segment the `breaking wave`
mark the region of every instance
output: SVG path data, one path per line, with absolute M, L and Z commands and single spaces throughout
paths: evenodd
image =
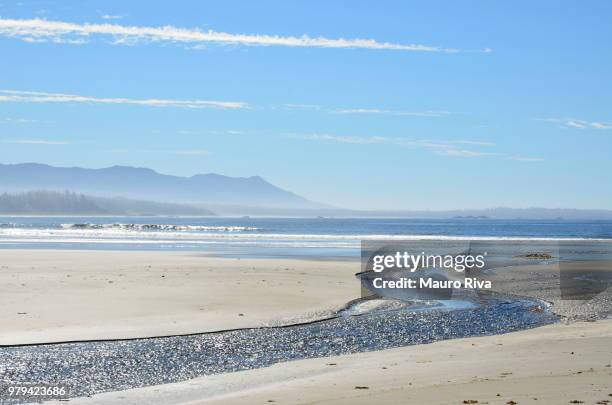
M 246 226 L 214 226 L 192 225 L 160 224 L 145 224 L 123 223 L 104 224 L 84 223 L 73 223 L 71 224 L 61 224 L 62 229 L 80 229 L 84 230 L 89 229 L 95 230 L 106 229 L 131 230 L 138 231 L 215 231 L 234 232 L 253 231 L 260 230 L 256 227 Z

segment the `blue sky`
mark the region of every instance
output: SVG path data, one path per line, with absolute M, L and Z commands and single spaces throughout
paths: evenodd
M 160 2 L 88 1 L 0 1 L 0 163 L 39 162 L 63 166 L 100 167 L 122 165 L 150 167 L 162 173 L 185 175 L 214 172 L 232 176 L 259 175 L 279 186 L 315 200 L 343 207 L 425 209 L 512 207 L 612 208 L 612 23 L 611 1 L 421 1 L 332 2 L 326 1 L 186 1 Z

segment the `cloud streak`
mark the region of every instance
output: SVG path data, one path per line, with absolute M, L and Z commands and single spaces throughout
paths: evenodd
M 210 155 L 210 152 L 206 150 L 200 149 L 186 149 L 184 150 L 179 150 L 172 152 L 172 153 L 176 155 L 189 156 L 205 156 Z
M 34 120 L 27 119 L 21 118 L 14 118 L 6 117 L 4 118 L 0 118 L 0 123 L 22 124 L 31 123 L 35 123 L 38 121 Z
M 45 41 L 58 42 L 86 41 L 93 36 L 100 36 L 109 38 L 111 43 L 121 45 L 132 45 L 140 43 L 176 43 L 196 46 L 210 44 L 224 45 L 271 46 L 321 48 L 353 48 L 377 50 L 388 50 L 418 52 L 434 52 L 447 53 L 470 52 L 489 53 L 490 49 L 465 50 L 416 44 L 404 44 L 388 42 L 380 42 L 373 39 L 332 39 L 323 37 L 266 35 L 256 34 L 237 34 L 221 32 L 210 30 L 206 31 L 168 26 L 159 27 L 129 26 L 114 24 L 107 24 L 74 23 L 39 19 L 0 19 L 0 35 L 7 37 L 33 42 Z
M 574 118 L 546 118 L 538 120 L 542 121 L 559 124 L 562 128 L 585 129 L 612 129 L 612 122 L 590 121 L 583 120 Z
M 418 140 L 393 137 L 369 136 L 365 137 L 361 136 L 342 136 L 330 134 L 312 134 L 301 137 L 304 139 L 314 141 L 328 141 L 340 143 L 360 145 L 377 144 L 384 144 L 403 147 L 409 147 L 426 149 L 438 155 L 467 158 L 490 157 L 504 157 L 508 160 L 527 162 L 540 162 L 545 159 L 537 157 L 511 156 L 503 154 L 475 148 L 468 149 L 464 146 L 482 147 L 480 148 L 494 146 L 494 144 L 486 141 L 461 140 L 445 141 L 418 139 Z
M 101 17 L 102 19 L 107 20 L 115 20 L 122 19 L 123 17 L 123 15 L 119 15 L 103 14 Z
M 592 128 L 598 129 L 612 129 L 612 123 L 602 122 L 593 122 L 590 124 Z
M 510 156 L 506 158 L 509 160 L 510 160 L 526 162 L 539 162 L 544 161 L 544 159 L 539 157 L 534 157 L 514 156 Z
M 10 90 L 0 89 L 0 102 L 46 103 L 74 103 L 97 104 L 108 104 L 135 105 L 155 107 L 197 108 L 238 109 L 248 108 L 248 104 L 244 102 L 226 101 L 192 100 L 150 99 L 116 98 L 105 98 L 68 94 Z
M 337 108 L 327 107 L 315 104 L 283 104 L 284 109 L 294 110 L 321 111 L 332 114 L 350 114 L 373 115 L 388 115 L 403 116 L 426 117 L 443 117 L 451 115 L 452 113 L 448 111 L 435 110 L 417 111 L 408 111 L 373 108 Z
M 37 139 L 24 139 L 20 140 L 4 141 L 7 143 L 17 144 L 30 145 L 65 145 L 69 144 L 69 142 L 61 141 L 56 141 Z
M 423 148 L 431 151 L 439 155 L 463 157 L 480 157 L 497 155 L 494 152 L 467 149 L 462 145 L 485 146 L 489 146 L 493 144 L 487 142 L 463 140 L 451 141 L 416 140 L 401 138 L 374 136 L 365 137 L 357 136 L 343 136 L 327 134 L 312 134 L 302 137 L 305 139 L 315 141 L 330 141 L 339 143 L 356 144 L 385 144 L 397 146 Z
M 371 108 L 355 108 L 353 109 L 340 109 L 332 110 L 331 112 L 339 114 L 380 114 L 387 115 L 410 116 L 433 117 L 440 117 L 449 115 L 451 113 L 447 111 L 424 111 L 420 112 L 391 110 Z

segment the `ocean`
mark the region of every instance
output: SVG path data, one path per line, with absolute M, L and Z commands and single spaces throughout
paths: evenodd
M 161 217 L 0 217 L 0 248 L 47 249 L 161 250 L 176 251 L 195 251 L 213 255 L 278 257 L 293 256 L 319 258 L 359 258 L 361 240 L 439 239 L 458 240 L 497 240 L 528 239 L 553 240 L 612 239 L 612 221 L 542 220 L 530 220 L 518 219 L 509 220 L 464 218 L 458 219 L 322 218 L 253 218 L 217 217 L 211 218 Z

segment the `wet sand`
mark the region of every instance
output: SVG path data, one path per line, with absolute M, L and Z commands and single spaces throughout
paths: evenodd
M 582 261 L 576 262 L 545 264 L 537 264 L 497 269 L 487 277 L 492 281 L 495 290 L 501 293 L 522 295 L 539 299 L 552 303 L 554 312 L 568 320 L 573 321 L 602 319 L 612 315 L 612 283 L 612 262 L 606 261 Z M 599 283 L 592 284 L 603 291 L 589 291 L 589 283 L 584 284 L 586 288 L 580 289 L 568 284 L 568 280 L 560 281 L 564 277 L 571 279 L 581 276 L 591 277 L 598 276 Z M 579 290 L 577 294 L 568 294 L 570 297 L 562 295 L 561 282 L 571 290 Z M 579 297 L 582 291 L 583 296 Z
M 267 368 L 202 377 L 184 382 L 104 394 L 70 401 L 76 404 L 137 403 L 160 404 L 268 404 L 272 403 L 287 404 L 373 404 L 398 403 L 432 405 L 462 404 L 471 400 L 481 404 L 506 404 L 513 401 L 519 404 L 567 404 L 575 400 L 590 404 L 612 399 L 612 320 L 584 323 L 558 324 L 501 335 L 450 340 L 429 344 L 357 354 L 280 363 Z

